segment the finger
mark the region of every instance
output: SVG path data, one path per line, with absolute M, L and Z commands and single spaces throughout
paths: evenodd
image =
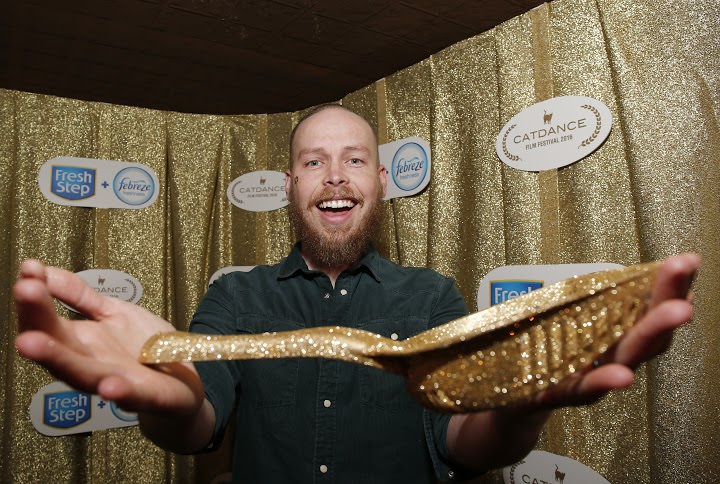
M 45 266 L 40 261 L 33 259 L 29 259 L 22 262 L 20 266 L 19 273 L 19 279 L 36 279 L 41 281 L 45 281 L 46 277 Z
M 80 348 L 79 344 L 67 322 L 57 314 L 54 303 L 42 278 L 30 277 L 23 277 L 14 285 L 13 292 L 18 315 L 18 328 L 20 332 L 34 330 L 42 331 L 51 337 L 74 348 Z
M 576 375 L 565 379 L 555 386 L 540 393 L 536 398 L 535 404 L 543 408 L 550 409 L 568 406 L 588 405 L 594 403 L 611 391 L 628 387 L 634 382 L 634 373 L 624 365 L 614 364 L 607 364 L 585 373 Z
M 84 315 L 92 319 L 100 319 L 107 314 L 107 309 L 114 299 L 105 297 L 99 294 L 83 280 L 74 273 L 55 267 L 46 267 L 46 275 L 47 285 L 51 295 L 73 308 Z
M 102 381 L 98 388 L 98 392 L 105 398 L 114 401 L 123 408 L 137 412 L 144 412 L 161 413 L 165 415 L 188 415 L 196 411 L 204 398 L 203 387 L 196 372 L 187 365 L 175 363 L 164 367 L 174 367 L 169 371 L 165 368 L 143 366 L 142 371 L 127 377 L 118 375 L 112 375 Z
M 685 253 L 667 259 L 659 269 L 649 307 L 653 307 L 668 299 L 686 299 L 694 277 L 700 265 L 700 259 L 699 255 L 691 253 Z
M 21 264 L 19 282 L 23 280 L 34 280 L 41 281 L 46 285 L 51 296 L 56 298 L 86 315 L 95 319 L 101 315 L 108 298 L 98 295 L 88 284 L 75 274 L 66 270 L 56 267 L 46 266 L 37 260 L 29 259 Z
M 692 318 L 693 312 L 692 306 L 687 300 L 674 299 L 665 301 L 653 308 L 632 328 L 628 332 L 624 338 L 618 343 L 612 356 L 612 361 L 633 368 L 667 350 L 672 340 L 673 332 Z
M 78 352 L 62 342 L 49 336 L 43 331 L 27 331 L 16 338 L 16 347 L 21 356 L 41 364 L 54 376 L 79 390 L 95 393 L 101 379 L 114 371 L 114 366 Z
M 19 279 L 16 284 L 24 288 L 25 281 L 34 281 L 46 286 L 50 296 L 58 299 L 91 319 L 99 319 L 106 314 L 107 307 L 115 301 L 111 298 L 107 298 L 98 294 L 84 281 L 74 273 L 56 267 L 46 266 L 37 260 L 30 259 L 23 262 L 20 267 Z

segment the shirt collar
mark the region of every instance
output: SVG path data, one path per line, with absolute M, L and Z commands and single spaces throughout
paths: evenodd
M 288 256 L 280 263 L 278 279 L 287 279 L 299 273 L 310 274 L 318 272 L 310 270 L 302 257 L 300 250 L 300 242 L 296 242 Z M 364 270 L 370 274 L 377 282 L 381 282 L 380 271 L 380 256 L 373 244 L 370 244 L 365 254 L 357 264 L 344 272 L 355 273 Z

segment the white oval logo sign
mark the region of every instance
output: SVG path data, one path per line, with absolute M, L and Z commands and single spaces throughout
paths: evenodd
M 575 460 L 562 456 L 543 451 L 533 451 L 522 460 L 512 466 L 503 469 L 503 476 L 505 484 L 538 484 L 542 483 L 553 484 L 568 484 L 572 483 L 595 484 L 610 484 L 607 480 L 594 470 Z
M 285 174 L 277 171 L 256 171 L 244 174 L 232 181 L 227 189 L 227 195 L 232 204 L 242 209 L 257 212 L 270 211 L 284 207 L 289 203 L 285 192 Z
M 515 265 L 498 267 L 490 271 L 481 281 L 477 295 L 478 310 L 482 310 L 513 298 L 572 277 L 610 269 L 622 268 L 622 265 L 613 263 L 588 263 L 583 264 L 531 265 Z
M 117 298 L 130 303 L 135 304 L 140 300 L 143 294 L 143 288 L 138 279 L 131 275 L 121 271 L 110 269 L 90 269 L 75 273 L 78 276 L 94 289 L 97 293 L 105 296 Z M 73 311 L 77 312 L 77 310 L 63 303 L 64 306 Z
M 50 436 L 60 436 L 138 425 L 137 414 L 126 411 L 120 408 L 112 401 L 106 401 L 97 395 L 76 390 L 63 382 L 55 381 L 41 388 L 32 398 L 29 411 L 32 424 L 39 433 Z
M 159 180 L 154 171 L 147 166 L 139 163 L 72 157 L 57 157 L 47 161 L 41 166 L 38 176 L 38 184 L 43 195 L 52 202 L 60 205 L 85 207 L 139 209 L 149 206 L 157 199 L 159 191 Z
M 378 146 L 380 163 L 384 165 L 388 173 L 387 177 L 388 181 L 385 200 L 395 198 L 412 196 L 422 191 L 429 184 L 431 167 L 431 154 L 429 142 L 419 137 L 411 137 Z
M 612 124 L 612 116 L 606 105 L 595 99 L 582 96 L 564 96 L 550 99 L 528 107 L 513 117 L 501 130 L 496 141 L 496 151 L 502 161 L 513 168 L 528 171 L 541 171 L 557 168 L 571 164 L 585 157 L 597 149 L 606 139 L 610 132 Z

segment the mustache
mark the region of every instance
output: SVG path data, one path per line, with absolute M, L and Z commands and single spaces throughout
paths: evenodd
M 351 200 L 357 204 L 363 206 L 365 201 L 362 194 L 356 193 L 348 187 L 344 186 L 340 186 L 342 187 L 334 189 L 329 187 L 326 187 L 309 201 L 308 208 L 311 208 L 316 206 L 323 201 L 328 201 L 334 199 L 346 199 Z

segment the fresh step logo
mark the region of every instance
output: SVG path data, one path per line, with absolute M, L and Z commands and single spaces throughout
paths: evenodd
M 52 171 L 51 192 L 61 198 L 67 200 L 82 200 L 95 196 L 95 179 L 96 169 L 70 166 L 52 166 Z
M 32 424 L 39 433 L 50 436 L 58 436 L 84 433 L 100 430 L 138 425 L 137 415 L 119 408 L 114 402 L 104 400 L 97 395 L 76 390 L 62 382 L 56 381 L 43 387 L 33 396 L 29 410 Z
M 499 281 L 490 281 L 491 293 L 491 305 L 498 304 L 523 294 L 526 294 L 543 286 L 543 281 L 513 280 L 503 280 Z
M 572 277 L 610 269 L 624 267 L 620 264 L 608 263 L 589 263 L 583 264 L 533 265 L 517 265 L 503 266 L 492 270 L 481 280 L 477 295 L 478 311 L 503 302 L 547 285 L 553 284 Z
M 89 420 L 91 415 L 90 400 L 90 394 L 77 391 L 65 391 L 61 392 L 45 394 L 43 401 L 43 423 L 50 427 L 64 429 L 75 427 Z
M 148 167 L 139 163 L 71 157 L 59 157 L 49 160 L 41 166 L 38 176 L 38 182 L 41 193 L 50 201 L 60 205 L 99 208 L 115 208 L 138 209 L 147 207 L 156 200 L 159 192 L 159 181 L 154 171 Z

